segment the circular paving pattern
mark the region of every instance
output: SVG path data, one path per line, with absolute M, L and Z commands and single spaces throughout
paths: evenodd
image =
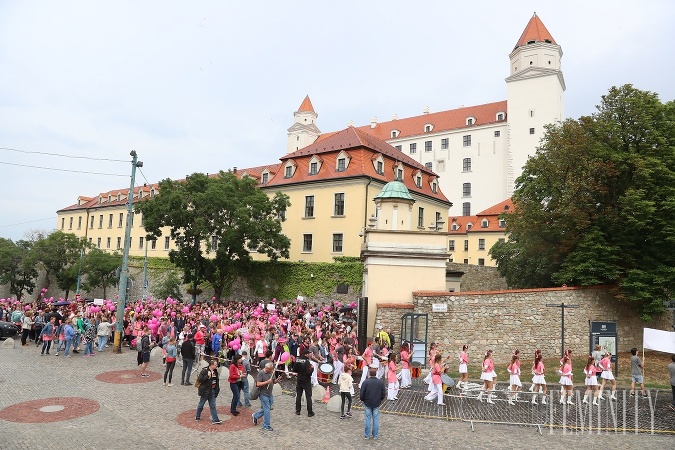
M 75 397 L 57 397 L 34 400 L 20 403 L 7 407 L 0 411 L 0 419 L 13 422 L 22 423 L 38 423 L 63 421 L 82 417 L 93 413 L 99 410 L 100 405 L 96 402 L 90 399 Z
M 201 419 L 199 422 L 195 421 L 196 409 L 187 410 L 177 416 L 176 421 L 184 427 L 203 432 L 226 432 L 237 431 L 254 427 L 251 415 L 253 411 L 247 408 L 238 408 L 240 414 L 236 417 L 231 415 L 229 411 L 229 406 L 217 406 L 218 417 L 223 423 L 219 425 L 212 425 L 211 422 L 210 410 L 207 401 L 201 415 Z M 262 419 L 258 422 L 262 425 Z
M 113 371 L 101 373 L 94 378 L 99 381 L 114 384 L 125 384 L 144 383 L 156 381 L 162 379 L 162 375 L 158 372 L 146 371 L 149 377 L 141 377 L 140 374 L 141 374 L 140 370 L 122 370 L 118 371 Z

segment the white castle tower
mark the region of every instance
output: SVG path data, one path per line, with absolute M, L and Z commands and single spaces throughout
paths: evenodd
M 308 95 L 306 96 L 299 108 L 294 114 L 294 124 L 288 130 L 287 154 L 294 152 L 299 149 L 307 146 L 313 143 L 321 133 L 315 123 L 319 115 L 314 110 Z

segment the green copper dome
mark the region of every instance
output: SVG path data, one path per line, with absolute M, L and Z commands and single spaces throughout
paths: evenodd
M 413 200 L 411 196 L 407 187 L 400 181 L 396 180 L 388 183 L 384 186 L 382 190 L 379 194 L 375 196 L 375 199 L 394 198 L 398 199 Z

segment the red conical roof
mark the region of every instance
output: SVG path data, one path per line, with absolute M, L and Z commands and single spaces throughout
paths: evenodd
M 300 106 L 298 110 L 300 112 L 310 112 L 314 113 L 315 112 L 313 108 L 312 104 L 308 95 L 307 95 Z
M 537 42 L 549 42 L 555 44 L 557 44 L 540 19 L 535 13 L 527 25 L 515 47 L 516 48 L 532 41 Z

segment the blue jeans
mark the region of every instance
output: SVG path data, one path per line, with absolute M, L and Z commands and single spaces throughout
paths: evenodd
M 72 339 L 66 339 L 65 344 L 64 356 L 69 356 L 69 351 L 72 345 Z
M 377 439 L 379 432 L 379 421 L 380 411 L 379 406 L 375 408 L 370 408 L 364 405 L 365 423 L 365 427 L 364 436 L 367 438 L 371 436 L 371 420 L 372 422 L 372 437 Z
M 239 387 L 237 383 L 230 383 L 230 385 L 233 396 L 231 404 L 231 412 L 236 412 L 236 409 L 240 399 L 240 391 Z
M 204 405 L 208 400 L 210 411 L 211 417 L 213 422 L 218 421 L 218 417 L 216 407 L 216 398 L 215 391 L 212 390 L 210 395 L 206 396 L 201 396 L 198 405 L 196 413 L 196 418 L 200 418 L 203 409 Z
M 87 354 L 93 355 L 94 354 L 93 347 L 93 341 L 85 341 L 84 355 L 88 355 Z
M 103 347 L 104 348 L 107 341 L 107 336 L 97 336 L 98 340 L 98 351 L 101 352 L 103 351 Z
M 244 386 L 242 390 L 243 390 L 244 398 L 244 406 L 249 407 L 251 406 L 250 402 L 249 393 L 249 386 L 248 377 L 243 378 L 243 384 Z M 241 397 L 238 404 L 238 407 L 242 405 L 241 401 Z
M 79 347 L 80 340 L 81 334 L 77 332 L 73 338 L 73 348 L 76 349 Z
M 257 420 L 263 417 L 263 423 L 262 427 L 266 429 L 271 428 L 271 408 L 273 401 L 273 396 L 259 395 L 259 398 L 261 402 L 261 409 L 254 413 L 254 418 Z

